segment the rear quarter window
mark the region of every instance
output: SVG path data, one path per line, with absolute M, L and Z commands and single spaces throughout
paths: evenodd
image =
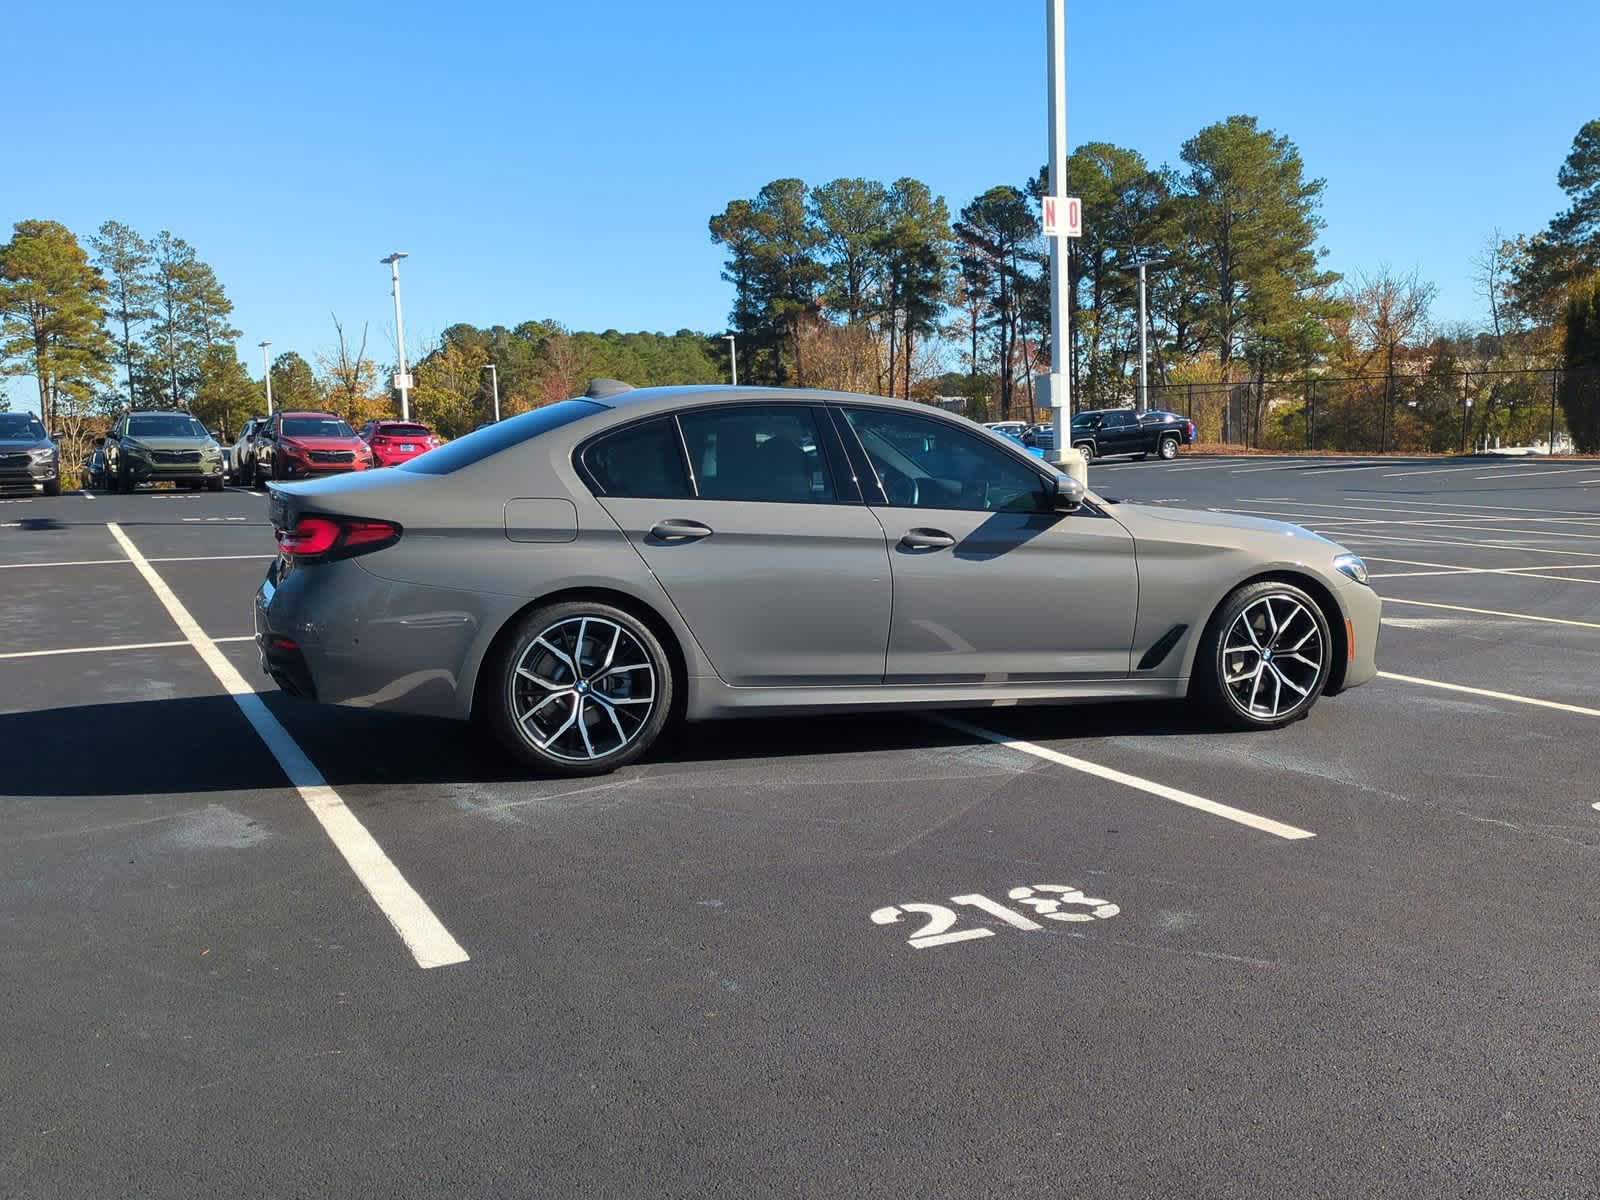
M 585 417 L 606 411 L 606 407 L 586 400 L 568 399 L 502 421 L 449 442 L 394 469 L 422 474 L 445 475 L 480 462 L 505 450 Z

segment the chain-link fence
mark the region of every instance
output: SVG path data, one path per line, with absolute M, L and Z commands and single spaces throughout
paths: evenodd
M 1149 386 L 1149 407 L 1178 412 L 1196 421 L 1198 441 L 1281 452 L 1319 450 L 1364 453 L 1463 453 L 1472 449 L 1517 446 L 1572 451 L 1562 395 L 1585 397 L 1591 410 L 1600 406 L 1600 372 L 1567 372 L 1557 367 L 1522 370 L 1456 371 L 1335 378 L 1313 377 L 1289 380 L 1256 380 L 1230 384 L 1178 383 Z

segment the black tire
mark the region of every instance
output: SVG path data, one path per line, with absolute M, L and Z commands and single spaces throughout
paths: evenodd
M 249 488 L 254 485 L 254 470 L 253 461 L 244 459 L 236 472 L 236 482 L 240 487 Z
M 44 487 L 44 494 L 48 497 L 59 497 L 62 493 L 62 485 L 59 476 L 57 478 L 47 481 Z
M 213 493 L 223 493 L 225 486 L 225 481 L 223 477 L 219 476 L 207 480 L 205 483 L 206 490 Z
M 132 494 L 137 487 L 128 470 L 126 458 L 120 458 L 112 490 L 119 494 Z
M 484 665 L 489 674 L 482 695 L 485 717 L 497 736 L 521 761 L 545 774 L 572 777 L 606 774 L 637 759 L 647 751 L 669 719 L 674 701 L 674 681 L 668 656 L 650 627 L 628 612 L 597 601 L 576 600 L 541 606 L 521 619 L 493 662 Z M 601 672 L 609 658 L 624 659 Z M 648 680 L 648 707 L 640 696 Z M 540 707 L 550 710 L 549 718 L 537 717 Z M 621 631 L 614 644 L 607 631 Z M 564 652 L 564 658 L 545 647 Z
M 1083 441 L 1074 443 L 1074 447 L 1084 454 L 1086 462 L 1093 462 L 1096 456 L 1095 451 L 1095 445 L 1093 442 Z
M 1235 729 L 1276 729 L 1307 716 L 1326 686 L 1332 669 L 1335 645 L 1326 618 L 1317 602 L 1301 588 L 1282 581 L 1264 581 L 1235 588 L 1216 610 L 1203 633 L 1194 666 L 1189 698 L 1206 708 L 1224 726 Z M 1315 643 L 1319 650 L 1315 672 L 1305 665 L 1308 647 Z M 1267 705 L 1265 687 L 1270 683 L 1274 690 L 1273 704 Z M 1235 631 L 1245 613 L 1250 630 Z M 1249 645 L 1264 640 L 1265 654 Z M 1272 667 L 1275 655 L 1277 662 L 1295 666 Z
M 1158 446 L 1158 452 L 1161 459 L 1169 461 L 1174 459 L 1178 456 L 1179 448 L 1179 439 L 1173 435 L 1165 435 L 1160 440 Z

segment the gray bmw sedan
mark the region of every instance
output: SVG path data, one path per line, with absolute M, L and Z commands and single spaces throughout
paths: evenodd
M 983 427 L 925 405 L 829 391 L 702 386 L 639 389 L 599 380 L 586 393 L 489 426 L 390 470 L 273 486 L 268 504 L 280 551 L 255 597 L 255 632 L 263 666 L 284 690 L 318 701 L 484 721 L 526 762 L 547 772 L 592 775 L 642 755 L 669 719 L 915 706 L 925 708 L 1190 697 L 1232 728 L 1274 728 L 1306 715 L 1316 700 L 1372 679 L 1381 606 L 1359 557 L 1304 528 L 1264 519 L 1106 502 Z

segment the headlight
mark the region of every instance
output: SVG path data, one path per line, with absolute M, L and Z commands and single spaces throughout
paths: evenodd
M 54 448 L 48 447 L 34 449 L 30 451 L 30 455 L 34 463 L 46 463 L 51 461 L 55 456 L 57 452 Z
M 1366 565 L 1360 557 L 1352 553 L 1344 553 L 1335 557 L 1333 561 L 1334 568 L 1357 582 L 1364 584 L 1368 584 L 1368 573 Z

